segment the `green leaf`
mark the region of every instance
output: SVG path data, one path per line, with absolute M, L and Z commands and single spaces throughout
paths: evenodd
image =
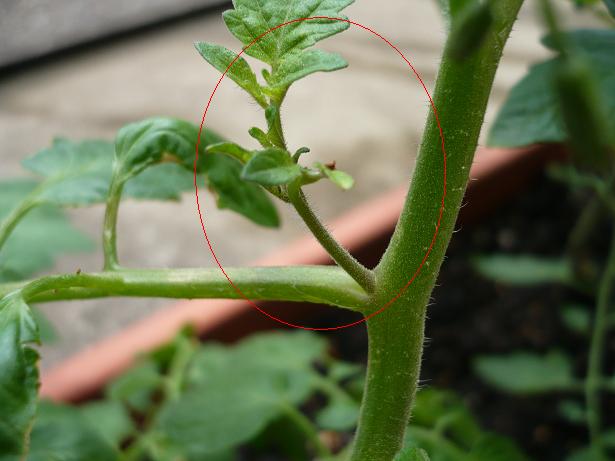
M 77 408 L 45 402 L 41 402 L 35 423 L 31 435 L 28 461 L 117 461 L 119 454 L 117 450 L 104 438 L 97 431 Z
M 519 352 L 504 356 L 483 356 L 476 359 L 474 363 L 474 369 L 481 378 L 498 389 L 517 394 L 531 394 L 570 389 L 575 383 L 572 372 L 572 366 L 568 357 L 560 352 L 554 351 L 543 356 L 529 353 Z
M 257 362 L 258 366 L 275 368 L 283 370 L 292 369 L 310 369 L 314 363 L 325 356 L 328 343 L 319 335 L 306 331 L 280 332 L 274 331 L 266 333 L 255 334 L 239 343 L 234 349 L 235 359 L 245 360 L 247 362 Z
M 423 449 L 415 447 L 407 447 L 397 454 L 394 461 L 430 461 L 428 454 Z
M 177 201 L 181 200 L 183 192 L 194 191 L 194 172 L 178 164 L 172 163 L 161 163 L 163 164 L 153 165 L 136 176 L 127 181 L 124 187 L 123 196 L 144 200 L 170 200 Z
M 355 427 L 357 423 L 359 414 L 359 405 L 355 401 L 348 397 L 344 398 L 341 397 L 337 398 L 333 398 L 323 409 L 319 411 L 316 417 L 316 422 L 320 428 L 338 431 L 346 431 Z
M 197 353 L 187 374 L 186 381 L 189 390 L 180 399 L 165 406 L 161 414 L 159 429 L 172 447 L 183 447 L 186 456 L 196 458 L 231 448 L 256 436 L 269 424 L 284 414 L 287 405 L 299 406 L 312 393 L 315 371 L 312 366 L 314 361 L 325 356 L 326 342 L 317 335 L 306 332 L 274 333 L 255 335 L 233 347 L 224 347 L 217 345 L 207 345 Z
M 51 267 L 58 255 L 69 252 L 90 251 L 93 247 L 91 240 L 72 226 L 62 211 L 51 205 L 46 204 L 34 208 L 20 220 L 0 250 L 0 281 L 9 281 L 22 280 L 37 272 Z M 16 205 L 22 203 L 33 191 L 37 187 L 37 183 L 31 180 L 10 180 L 0 183 L 0 220 L 5 219 Z
M 611 15 L 612 16 L 615 18 L 615 0 L 603 0 L 603 1 Z
M 363 372 L 364 372 L 364 367 L 361 365 L 355 363 L 339 361 L 335 361 L 329 366 L 328 373 L 328 378 L 336 382 L 341 382 L 353 377 L 355 377 Z
M 604 445 L 610 448 L 615 448 L 615 427 L 611 427 L 602 431 L 601 438 Z
M 228 379 L 222 379 L 220 374 L 206 386 L 188 392 L 179 399 L 164 406 L 158 418 L 157 427 L 168 439 L 168 443 L 181 449 L 190 458 L 196 458 L 221 451 L 247 441 L 264 429 L 266 425 L 281 414 L 275 381 L 276 376 L 261 374 L 258 378 L 231 371 Z
M 485 256 L 478 257 L 473 259 L 472 263 L 475 269 L 482 275 L 497 282 L 515 285 L 537 285 L 547 283 L 559 283 L 565 284 L 573 282 L 573 276 L 571 266 L 567 260 L 559 258 L 545 258 L 528 255 L 523 255 L 517 256 L 501 254 Z
M 272 147 L 273 145 L 267 134 L 261 129 L 257 127 L 253 127 L 248 130 L 251 137 L 257 140 L 262 147 L 265 148 Z
M 195 153 L 199 130 L 197 126 L 183 120 L 159 117 L 144 120 L 126 126 L 119 131 L 116 140 L 116 152 L 117 174 L 121 181 L 127 180 L 140 173 L 144 170 L 166 159 L 173 159 L 193 174 Z M 239 213 L 261 225 L 276 228 L 279 224 L 278 215 L 268 196 L 258 186 L 246 184 L 240 178 L 241 164 L 232 159 L 219 154 L 206 153 L 206 147 L 211 144 L 220 143 L 224 140 L 212 132 L 204 131 L 200 145 L 199 162 L 196 170 L 205 174 L 208 187 L 217 195 L 217 207 L 230 209 Z M 182 188 L 187 187 L 187 175 L 178 175 L 177 182 Z M 141 195 L 146 192 L 145 187 L 133 187 L 131 191 L 129 181 L 127 186 L 129 192 L 138 191 Z M 146 176 L 147 185 L 151 182 Z
M 288 184 L 298 178 L 302 175 L 301 167 L 293 162 L 289 154 L 284 150 L 277 148 L 269 148 L 264 150 L 255 152 L 254 156 L 247 162 L 242 171 L 241 177 L 245 180 L 254 182 L 264 186 L 274 186 Z
M 147 167 L 161 162 L 166 158 L 177 161 L 189 169 L 193 169 L 199 130 L 197 126 L 189 122 L 179 119 L 163 117 L 154 117 L 130 124 L 123 127 L 117 133 L 115 143 L 115 160 L 116 164 L 114 173 L 122 183 L 143 171 Z M 205 148 L 201 143 L 200 148 Z
M 220 154 L 224 154 L 229 156 L 237 160 L 242 163 L 248 162 L 253 155 L 251 151 L 247 150 L 235 143 L 229 142 L 222 142 L 209 145 L 206 150 L 206 153 Z
M 316 17 L 323 17 L 323 19 L 300 21 L 276 29 L 265 35 L 245 52 L 250 55 L 275 67 L 281 64 L 282 60 L 290 54 L 299 52 L 330 36 L 346 30 L 350 25 L 346 22 L 324 19 L 324 17 L 345 18 L 341 13 L 344 8 L 351 4 L 354 0 L 305 0 L 287 3 L 283 9 L 279 0 L 264 0 L 257 2 L 249 0 L 234 0 L 234 9 L 224 12 L 223 17 L 228 28 L 244 45 L 248 45 L 256 39 L 279 25 L 299 18 Z
M 155 391 L 162 385 L 163 379 L 155 363 L 151 360 L 147 360 L 138 366 L 134 367 L 111 382 L 106 388 L 105 393 L 108 399 L 126 404 L 130 409 L 141 412 L 145 412 L 151 404 Z
M 608 168 L 611 160 L 607 154 L 611 137 L 605 113 L 602 106 L 601 97 L 595 83 L 591 70 L 584 60 L 578 57 L 566 59 L 558 65 L 554 82 L 558 99 L 559 107 L 566 130 L 566 135 L 576 163 L 595 172 L 602 172 Z
M 105 141 L 91 140 L 76 142 L 61 138 L 56 138 L 50 148 L 45 149 L 26 159 L 21 163 L 25 168 L 46 178 L 37 191 L 36 198 L 37 203 L 52 203 L 62 205 L 84 205 L 103 202 L 107 194 L 111 172 L 111 160 L 113 153 L 113 144 Z
M 586 412 L 584 406 L 580 403 L 574 400 L 562 400 L 558 405 L 558 411 L 561 416 L 569 422 L 574 424 L 585 425 L 587 421 L 587 417 Z
M 22 298 L 20 292 L 14 292 L 0 299 L 0 400 L 2 407 L 0 414 L 0 453 L 14 456 L 18 458 L 26 454 L 28 443 L 28 437 L 36 411 L 39 376 L 37 364 L 39 355 L 30 345 L 39 342 L 38 330 L 29 308 Z
M 271 87 L 275 87 L 284 88 L 289 86 L 294 82 L 311 74 L 317 72 L 329 72 L 345 68 L 349 65 L 340 55 L 319 50 L 309 50 L 301 53 L 293 53 L 288 55 L 282 60 L 280 65 L 272 74 L 269 83 Z
M 195 358 L 190 380 L 194 383 L 199 384 L 205 382 L 212 369 L 224 369 L 227 363 L 245 367 L 288 372 L 295 370 L 313 372 L 312 365 L 317 361 L 325 356 L 327 344 L 321 336 L 305 331 L 295 332 L 272 332 L 253 335 L 233 347 L 223 347 L 216 345 L 208 345 L 202 348 Z
M 105 202 L 111 177 L 114 152 L 114 144 L 104 141 L 86 141 L 76 142 L 60 138 L 55 140 L 52 146 L 23 161 L 24 168 L 45 177 L 45 181 L 39 185 L 35 192 L 34 200 L 38 203 L 51 203 L 67 206 L 86 205 Z M 183 192 L 194 189 L 193 166 L 189 157 L 194 154 L 198 127 L 192 126 L 193 143 L 189 153 L 187 149 L 182 152 L 187 157 L 183 167 L 173 163 L 155 165 L 128 181 L 124 191 L 125 196 L 139 199 L 178 200 Z M 129 126 L 154 123 L 153 118 Z M 188 122 L 177 121 L 182 130 Z M 202 144 L 207 145 L 207 134 L 205 134 Z M 156 119 L 164 121 L 168 119 Z
M 229 209 L 241 214 L 256 223 L 266 227 L 279 227 L 280 219 L 277 210 L 268 195 L 259 185 L 241 180 L 242 165 L 239 161 L 222 154 L 206 154 L 203 165 L 204 171 L 206 175 L 205 179 L 208 187 L 215 195 L 218 208 L 223 209 Z
M 490 145 L 508 147 L 523 146 L 540 142 L 564 142 L 567 137 L 553 82 L 558 63 L 558 59 L 552 59 L 532 67 L 529 72 L 512 90 L 491 129 L 488 141 Z M 581 57 L 585 59 L 597 84 L 601 100 L 606 110 L 606 122 L 611 133 L 615 131 L 615 52 L 615 30 L 579 30 L 566 35 Z M 552 46 L 547 39 L 546 46 Z
M 595 455 L 591 447 L 587 447 L 574 451 L 570 456 L 566 457 L 566 461 L 595 461 L 596 459 Z
M 547 167 L 547 172 L 550 178 L 561 182 L 574 189 L 583 189 L 606 190 L 607 186 L 607 182 L 602 178 L 590 172 L 583 172 L 571 163 L 565 163 L 563 164 L 552 164 Z
M 452 392 L 432 388 L 419 391 L 416 397 L 412 414 L 411 425 L 432 428 L 439 428 L 444 423 L 449 437 L 458 444 L 468 447 L 475 443 L 479 438 L 481 434 L 481 430 L 477 422 L 466 405 L 462 402 L 460 398 Z
M 265 107 L 268 105 L 266 97 L 257 81 L 254 73 L 245 59 L 241 57 L 237 58 L 237 54 L 222 46 L 203 42 L 198 42 L 194 45 L 201 56 L 219 71 L 222 73 L 226 72 L 226 75 L 243 89 L 249 93 L 261 106 Z
M 511 440 L 501 436 L 492 434 L 487 434 L 482 437 L 472 449 L 469 456 L 469 461 L 528 461 L 528 459 Z
M 122 441 L 135 432 L 136 428 L 128 413 L 122 404 L 116 401 L 96 401 L 79 407 L 80 412 L 94 430 L 96 430 L 104 440 L 118 449 Z
M 586 306 L 576 305 L 567 305 L 562 310 L 562 319 L 565 325 L 572 331 L 581 334 L 588 333 L 592 322 L 590 311 Z
M 339 187 L 344 190 L 348 190 L 353 187 L 354 183 L 353 177 L 347 173 L 340 170 L 338 170 L 334 167 L 332 168 L 326 165 L 319 163 L 315 163 L 316 168 L 317 168 L 330 180 Z

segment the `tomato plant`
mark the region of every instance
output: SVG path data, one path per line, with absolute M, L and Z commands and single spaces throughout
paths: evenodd
M 248 129 L 258 147 L 242 146 L 184 120 L 160 116 L 129 124 L 118 131 L 114 142 L 55 140 L 51 146 L 22 162 L 38 179 L 13 179 L 0 184 L 0 278 L 0 403 L 0 448 L 6 459 L 232 459 L 232 448 L 259 435 L 268 424 L 290 422 L 288 441 L 301 435 L 320 459 L 348 459 L 352 461 L 428 460 L 428 455 L 444 460 L 526 459 L 509 441 L 484 434 L 465 408 L 450 395 L 424 391 L 415 399 L 423 349 L 426 308 L 462 203 L 496 69 L 523 0 L 440 0 L 449 28 L 433 98 L 438 113 L 429 113 L 404 207 L 388 247 L 375 269 L 366 268 L 335 240 L 310 207 L 303 188 L 326 179 L 347 190 L 354 179 L 333 164 L 308 163 L 309 147 L 289 146 L 282 124 L 283 102 L 292 85 L 313 73 L 338 71 L 348 65 L 342 56 L 313 48 L 317 43 L 350 27 L 342 12 L 353 0 L 234 0 L 234 8 L 223 13 L 224 22 L 248 55 L 266 65 L 259 78 L 245 58 L 219 45 L 200 41 L 195 46 L 204 59 L 248 93 L 264 113 L 264 125 Z M 231 348 L 198 345 L 186 332 L 107 388 L 108 400 L 79 409 L 37 403 L 39 331 L 30 305 L 58 300 L 116 296 L 184 298 L 236 298 L 240 296 L 218 269 L 143 269 L 122 267 L 116 247 L 116 226 L 122 198 L 176 200 L 181 192 L 193 188 L 193 172 L 216 196 L 218 207 L 232 210 L 263 226 L 279 226 L 274 200 L 293 207 L 337 266 L 229 268 L 225 270 L 248 299 L 315 302 L 355 311 L 367 317 L 369 356 L 360 405 L 347 386 L 358 370 L 328 356 L 320 339 L 307 333 L 256 338 Z M 612 173 L 612 109 L 601 96 L 612 83 L 614 36 L 612 30 L 563 33 L 547 0 L 540 2 L 550 34 L 545 43 L 558 54 L 554 61 L 535 68 L 514 90 L 491 135 L 494 144 L 521 145 L 544 141 L 569 141 L 581 164 L 586 164 L 604 196 L 611 197 Z M 104 262 L 101 272 L 78 272 L 27 279 L 50 264 L 58 252 L 84 250 L 90 243 L 69 225 L 60 209 L 97 204 L 106 204 L 102 238 Z M 316 412 L 318 427 L 336 431 L 357 428 L 352 441 L 335 455 L 320 439 L 311 420 L 297 409 L 316 391 L 325 395 L 328 403 Z M 596 408 L 596 378 L 605 334 L 602 319 L 597 323 L 587 395 L 590 407 Z M 609 265 L 598 314 L 604 320 L 614 274 Z M 600 419 L 594 410 L 590 425 L 598 456 L 604 458 L 599 431 Z M 409 273 L 421 265 L 423 269 L 408 288 Z M 414 401 L 416 425 L 407 427 Z M 313 369 L 314 361 L 324 362 L 324 373 Z M 394 298 L 386 310 L 370 316 Z M 448 156 L 443 162 L 443 138 Z M 613 13 L 613 1 L 604 2 Z

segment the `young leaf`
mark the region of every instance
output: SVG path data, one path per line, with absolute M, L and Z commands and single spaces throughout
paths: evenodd
M 397 454 L 394 461 L 430 461 L 428 454 L 423 449 L 415 447 L 407 447 Z
M 265 0 L 254 3 L 249 0 L 236 0 L 233 4 L 235 8 L 224 12 L 223 16 L 228 29 L 246 46 L 245 53 L 271 65 L 273 72 L 263 70 L 263 75 L 269 87 L 263 91 L 271 95 L 282 95 L 292 83 L 315 72 L 328 72 L 346 67 L 346 61 L 339 55 L 316 50 L 306 50 L 317 42 L 347 29 L 349 24 L 340 12 L 355 0 L 331 0 L 324 2 L 320 0 L 308 0 L 288 3 L 280 0 Z M 219 70 L 224 71 L 235 53 L 218 51 L 218 47 L 206 50 L 206 59 Z M 257 79 L 245 63 L 240 68 L 241 77 L 237 83 L 249 92 Z M 213 54 L 219 55 L 225 54 L 215 62 Z M 259 99 L 260 106 L 267 106 Z M 301 20 L 303 18 L 319 18 Z
M 570 283 L 573 279 L 572 270 L 568 261 L 564 259 L 543 258 L 526 255 L 517 256 L 500 254 L 477 257 L 472 262 L 475 269 L 482 275 L 497 282 L 515 285 L 535 285 L 547 283 Z
M 224 154 L 206 154 L 203 163 L 206 185 L 215 193 L 218 209 L 229 209 L 243 215 L 257 224 L 267 227 L 279 227 L 280 219 L 277 210 L 268 195 L 259 185 L 242 180 L 241 175 L 243 166 L 240 162 Z
M 507 356 L 485 356 L 477 358 L 474 363 L 474 369 L 480 377 L 498 389 L 517 394 L 530 394 L 569 389 L 575 383 L 572 373 L 572 366 L 568 358 L 560 352 L 551 352 L 543 356 L 522 352 L 518 352 Z
M 28 445 L 28 437 L 36 411 L 39 380 L 38 365 L 38 353 L 30 345 L 39 342 L 38 330 L 29 308 L 22 298 L 20 292 L 13 292 L 0 300 L 0 400 L 2 407 L 0 414 L 0 453 L 18 458 L 25 456 Z
M 512 90 L 490 131 L 488 143 L 495 146 L 511 147 L 522 146 L 540 142 L 564 142 L 567 136 L 553 83 L 553 79 L 557 68 L 558 60 L 552 59 L 531 68 L 529 72 Z M 580 30 L 567 34 L 567 39 L 574 45 L 574 49 L 586 60 L 596 81 L 602 103 L 606 110 L 608 128 L 611 133 L 615 132 L 615 68 L 615 30 Z M 551 48 L 552 44 L 546 39 L 545 44 Z
M 281 62 L 278 68 L 272 74 L 268 82 L 272 88 L 284 88 L 289 86 L 294 82 L 311 74 L 317 72 L 329 72 L 345 68 L 349 65 L 340 55 L 319 50 L 310 50 L 300 53 L 292 53 L 286 56 Z
M 275 0 L 265 0 L 258 2 L 253 2 L 249 0 L 235 0 L 234 9 L 224 12 L 223 16 L 228 28 L 244 45 L 248 45 L 255 39 L 275 27 L 296 19 L 310 17 L 323 17 L 345 18 L 340 14 L 342 10 L 352 3 L 352 0 L 331 0 L 324 2 L 320 0 L 304 0 L 287 4 L 287 8 L 280 8 L 280 2 Z M 345 30 L 350 26 L 345 22 L 320 19 L 311 21 L 299 21 L 273 31 L 261 38 L 254 46 L 249 48 L 246 53 L 272 65 L 278 64 L 283 57 L 288 53 L 301 51 L 330 36 Z
M 257 127 L 252 127 L 248 131 L 250 135 L 251 136 L 259 142 L 263 148 L 267 148 L 273 146 L 272 142 L 269 139 L 267 134 L 261 129 Z
M 206 153 L 220 154 L 224 154 L 229 156 L 243 163 L 248 162 L 253 155 L 252 152 L 247 150 L 235 143 L 229 142 L 219 142 L 221 143 L 210 144 L 206 149 Z
M 354 178 L 347 173 L 328 166 L 320 163 L 315 163 L 315 166 L 330 180 L 339 187 L 344 190 L 348 190 L 353 187 L 354 183 Z
M 201 56 L 222 73 L 227 72 L 226 75 L 252 96 L 262 107 L 266 107 L 268 104 L 266 97 L 256 79 L 256 77 L 246 60 L 241 57 L 237 58 L 236 54 L 222 46 L 203 42 L 197 42 L 195 46 Z
M 269 148 L 264 150 L 255 152 L 255 155 L 247 162 L 242 171 L 241 177 L 245 180 L 255 182 L 264 186 L 274 186 L 288 184 L 298 178 L 302 175 L 301 167 L 293 162 L 289 154 L 284 150 L 277 148 Z

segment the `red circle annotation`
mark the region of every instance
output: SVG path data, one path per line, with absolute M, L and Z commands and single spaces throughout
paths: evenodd
M 259 312 L 273 320 L 286 326 L 311 331 L 327 331 L 338 330 L 358 325 L 383 312 L 401 297 L 419 275 L 434 247 L 439 231 L 443 214 L 447 187 L 447 156 L 445 148 L 443 132 L 434 102 L 423 80 L 413 65 L 405 56 L 400 49 L 383 36 L 369 27 L 348 19 L 323 16 L 312 16 L 314 17 L 299 18 L 280 24 L 270 29 L 256 38 L 250 43 L 232 60 L 217 82 L 210 96 L 202 116 L 196 147 L 196 155 L 194 165 L 194 181 L 197 210 L 203 233 L 208 247 L 217 265 L 237 294 Z M 249 299 L 231 279 L 224 269 L 217 256 L 206 230 L 198 197 L 197 166 L 201 136 L 207 114 L 215 94 L 219 86 L 234 63 L 252 46 L 271 32 L 297 22 L 324 19 L 344 22 L 358 27 L 381 39 L 399 55 L 410 68 L 421 85 L 429 100 L 439 131 L 443 156 L 443 188 L 438 216 L 433 236 L 424 256 L 419 265 L 406 284 L 387 302 L 370 314 L 356 321 L 341 325 L 330 327 L 307 327 L 286 321 L 267 312 Z

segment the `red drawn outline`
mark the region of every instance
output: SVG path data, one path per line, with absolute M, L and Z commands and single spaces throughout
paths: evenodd
M 428 258 L 432 250 L 439 232 L 447 191 L 447 155 L 445 149 L 443 132 L 435 105 L 431 96 L 419 74 L 411 63 L 397 47 L 379 33 L 366 26 L 348 19 L 323 16 L 315 16 L 296 19 L 286 22 L 274 27 L 257 37 L 240 52 L 228 66 L 216 84 L 210 96 L 202 117 L 196 147 L 196 155 L 194 165 L 194 180 L 196 203 L 202 229 L 209 249 L 216 263 L 230 284 L 240 297 L 261 313 L 273 320 L 287 326 L 312 331 L 331 331 L 351 327 L 362 323 L 382 312 L 393 304 L 396 300 L 400 298 L 417 277 Z M 436 228 L 429 246 L 420 264 L 405 286 L 401 288 L 395 296 L 376 311 L 361 319 L 350 323 L 333 327 L 307 327 L 291 323 L 277 317 L 265 311 L 248 298 L 230 278 L 219 261 L 206 231 L 201 211 L 198 194 L 197 175 L 196 169 L 198 158 L 201 135 L 207 113 L 217 89 L 231 67 L 251 46 L 268 34 L 278 29 L 294 23 L 309 20 L 321 20 L 323 19 L 345 22 L 359 27 L 371 33 L 381 39 L 400 55 L 412 70 L 428 97 L 440 134 L 443 157 L 443 190 Z

